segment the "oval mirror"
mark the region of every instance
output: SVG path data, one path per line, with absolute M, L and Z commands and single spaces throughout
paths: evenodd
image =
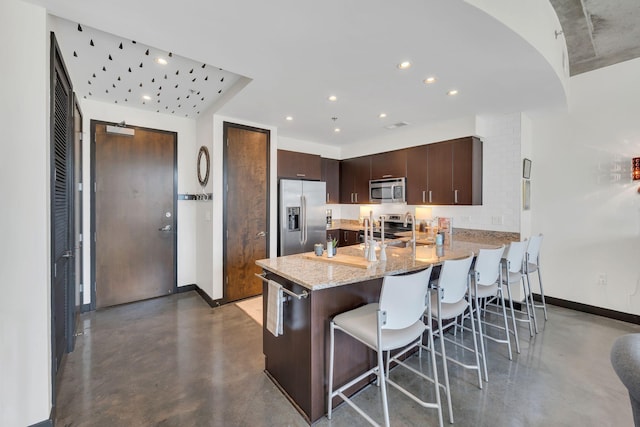
M 207 185 L 209 177 L 210 171 L 210 158 L 208 149 L 204 146 L 201 146 L 198 154 L 197 163 L 197 172 L 198 180 L 201 186 L 204 187 Z

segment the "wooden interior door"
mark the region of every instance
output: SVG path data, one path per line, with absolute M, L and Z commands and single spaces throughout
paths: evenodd
M 95 306 L 99 308 L 171 294 L 176 290 L 176 222 L 175 218 L 176 182 L 176 133 L 140 128 L 125 128 L 134 131 L 134 135 L 107 132 L 107 124 L 92 121 L 94 139 L 95 203 Z
M 224 300 L 228 302 L 262 294 L 262 281 L 253 274 L 261 271 L 254 261 L 268 257 L 268 225 L 269 189 L 268 185 L 269 163 L 269 131 L 225 123 L 224 128 L 225 148 L 224 175 L 226 191 L 224 206 L 224 221 L 226 229 L 226 237 L 224 247 Z

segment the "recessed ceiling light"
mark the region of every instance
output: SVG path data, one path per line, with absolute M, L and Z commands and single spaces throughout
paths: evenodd
M 293 119 L 293 117 L 291 116 L 286 116 L 285 120 L 286 119 L 288 121 L 292 121 Z
M 328 100 L 333 102 L 337 100 L 337 96 L 333 95 L 332 95 L 328 97 Z
M 155 62 L 161 65 L 167 65 L 167 60 L 161 57 L 157 57 L 155 60 Z
M 411 63 L 408 61 L 404 61 L 399 64 L 398 63 L 398 68 L 401 69 L 407 69 L 411 67 Z
M 436 81 L 435 77 L 429 77 L 424 80 L 425 85 L 426 84 L 431 84 L 435 82 Z
M 454 89 L 449 91 L 448 90 L 447 95 L 452 96 L 456 95 L 458 94 L 458 90 Z
M 385 113 L 380 113 L 379 116 L 379 118 L 383 118 L 387 117 L 387 114 Z
M 342 130 L 339 128 L 334 128 L 334 132 L 337 133 L 338 133 Z
M 145 100 L 150 100 L 152 99 L 151 96 L 147 95 L 144 95 L 141 97 Z

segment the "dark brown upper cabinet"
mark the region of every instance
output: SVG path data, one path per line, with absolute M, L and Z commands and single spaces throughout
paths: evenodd
M 452 141 L 453 148 L 452 177 L 454 196 L 454 204 L 463 205 L 482 205 L 482 173 L 483 151 L 482 142 L 479 138 L 473 137 L 456 139 Z
M 406 149 L 407 167 L 406 198 L 407 204 L 413 205 L 428 204 L 428 145 L 423 145 Z
M 407 149 L 402 149 L 393 151 L 380 153 L 371 155 L 371 179 L 398 178 L 407 176 Z
M 369 203 L 369 182 L 371 175 L 371 156 L 364 156 L 340 161 L 340 203 L 347 204 L 364 204 Z
M 309 154 L 285 150 L 278 150 L 278 178 L 297 179 L 321 180 L 321 157 L 318 155 Z
M 336 204 L 340 203 L 339 193 L 340 195 L 340 161 L 338 160 L 326 158 L 321 158 L 321 180 L 326 182 L 326 203 L 331 204 Z
M 466 137 L 428 145 L 427 160 L 428 188 L 426 195 L 426 204 L 443 205 L 482 205 L 482 142 L 477 137 Z
M 454 205 L 453 179 L 452 175 L 453 171 L 453 146 L 451 141 L 446 141 L 427 145 L 427 175 L 428 189 L 426 195 L 427 204 L 444 205 Z
M 482 143 L 477 137 L 466 137 L 453 140 L 414 147 L 407 149 L 407 204 L 446 205 L 482 205 Z

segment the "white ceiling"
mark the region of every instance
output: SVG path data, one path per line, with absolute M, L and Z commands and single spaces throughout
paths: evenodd
M 233 86 L 241 81 L 242 77 L 207 64 L 201 63 L 131 40 L 63 19 L 55 19 L 55 34 L 73 82 L 74 91 L 83 98 L 184 117 L 197 118 L 200 113 L 224 97 Z M 162 59 L 167 63 L 158 63 Z
M 526 42 L 495 20 L 462 0 L 426 0 L 347 2 L 340 0 L 313 2 L 294 0 L 237 0 L 225 2 L 196 0 L 172 1 L 145 0 L 129 1 L 32 0 L 48 8 L 50 13 L 70 21 L 71 36 L 59 42 L 67 64 L 84 57 L 73 57 L 74 46 L 86 45 L 86 34 L 75 29 L 79 24 L 109 33 L 114 40 L 135 40 L 137 44 L 192 60 L 209 70 L 244 76 L 251 82 L 217 111 L 222 114 L 258 124 L 277 126 L 279 135 L 326 144 L 343 145 L 361 141 L 389 131 L 384 126 L 403 121 L 415 126 L 486 113 L 506 113 L 564 103 L 564 95 L 556 75 L 546 61 Z M 143 83 L 161 75 L 145 63 L 143 68 L 135 70 Z M 82 66 L 99 76 L 106 59 L 99 57 Z M 79 95 L 86 96 L 85 75 L 78 78 L 70 71 Z M 126 59 L 119 69 L 139 66 L 137 57 Z M 409 59 L 413 65 L 409 70 L 398 70 L 397 63 Z M 422 82 L 428 76 L 435 76 L 438 82 L 427 86 Z M 454 97 L 446 95 L 452 88 L 460 93 Z M 330 94 L 338 96 L 337 102 L 327 101 Z M 190 106 L 187 116 L 199 109 Z M 388 115 L 383 120 L 377 116 L 383 112 Z

